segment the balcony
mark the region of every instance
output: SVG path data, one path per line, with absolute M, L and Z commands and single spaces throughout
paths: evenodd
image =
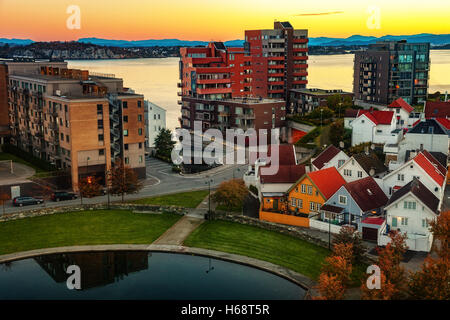
M 220 79 L 198 79 L 197 82 L 199 84 L 231 84 L 231 78 L 224 78 Z
M 293 60 L 300 61 L 304 61 L 308 60 L 308 56 L 293 56 Z
M 284 56 L 271 56 L 267 57 L 269 59 L 267 60 L 276 61 L 283 61 L 285 59 Z
M 309 42 L 309 39 L 307 38 L 294 38 L 293 41 L 293 43 L 301 44 L 305 44 Z
M 232 93 L 232 89 L 231 87 L 229 88 L 205 88 L 203 89 L 197 88 L 197 93 L 200 94 L 219 94 Z

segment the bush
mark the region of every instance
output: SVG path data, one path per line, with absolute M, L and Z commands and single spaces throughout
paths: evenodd
M 55 171 L 56 167 L 48 162 L 42 159 L 38 158 L 27 152 L 13 145 L 9 144 L 4 144 L 2 147 L 3 152 L 11 154 L 16 156 L 22 159 L 36 167 L 44 171 Z

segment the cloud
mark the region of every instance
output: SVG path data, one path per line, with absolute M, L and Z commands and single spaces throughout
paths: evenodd
M 306 13 L 298 14 L 295 16 L 321 16 L 326 15 L 341 14 L 345 12 L 343 11 L 332 11 L 334 12 L 329 12 L 313 13 Z

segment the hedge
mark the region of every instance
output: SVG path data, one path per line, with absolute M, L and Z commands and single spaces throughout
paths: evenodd
M 56 167 L 44 160 L 36 157 L 33 155 L 13 145 L 9 144 L 4 144 L 2 147 L 2 151 L 16 156 L 22 159 L 40 169 L 44 171 L 55 171 Z

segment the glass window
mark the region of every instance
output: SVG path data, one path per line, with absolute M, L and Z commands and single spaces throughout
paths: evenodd
M 128 136 L 128 131 L 126 128 L 124 131 L 123 129 L 123 134 L 124 136 Z

